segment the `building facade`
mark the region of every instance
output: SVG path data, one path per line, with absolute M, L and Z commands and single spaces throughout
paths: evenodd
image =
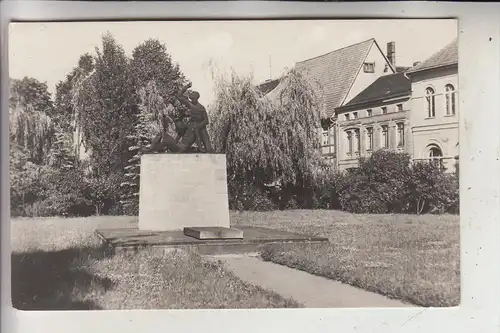
M 416 65 L 406 73 L 411 81 L 412 90 L 410 120 L 413 143 L 411 154 L 415 161 L 426 160 L 439 162 L 448 172 L 454 171 L 459 157 L 459 122 L 458 79 L 458 44 L 456 39 L 423 62 Z
M 383 53 L 374 38 L 324 55 L 296 63 L 297 69 L 305 72 L 319 85 L 326 110 L 327 118 L 323 120 L 320 132 L 321 148 L 324 157 L 339 169 L 357 168 L 360 157 L 368 157 L 374 151 L 380 149 L 388 149 L 408 153 L 413 161 L 434 161 L 450 172 L 453 172 L 459 156 L 458 129 L 458 45 L 456 39 L 421 63 L 416 63 L 411 67 L 396 67 L 395 42 L 388 42 L 386 55 Z M 272 96 L 280 87 L 280 79 L 267 82 L 259 86 L 263 93 Z
M 338 144 L 337 140 L 336 111 L 338 107 L 343 106 L 383 75 L 393 74 L 397 71 L 391 60 L 396 56 L 392 50 L 386 55 L 382 51 L 374 38 L 333 51 L 323 55 L 295 63 L 295 68 L 309 78 L 318 89 L 318 94 L 321 98 L 325 108 L 326 118 L 322 122 L 322 128 L 320 132 L 321 150 L 323 154 L 332 164 L 337 165 L 337 154 Z M 269 80 L 257 87 L 262 93 L 270 98 L 274 97 L 280 89 L 280 79 Z
M 409 123 L 409 118 L 411 95 L 411 83 L 404 73 L 398 73 L 380 77 L 375 82 L 344 106 L 337 108 L 337 122 L 338 162 L 338 168 L 342 170 L 357 167 L 360 157 L 369 157 L 372 152 L 379 149 L 389 149 L 409 153 L 411 146 Z

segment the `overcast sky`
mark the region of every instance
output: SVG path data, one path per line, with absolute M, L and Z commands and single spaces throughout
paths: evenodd
M 55 86 L 75 66 L 80 55 L 87 52 L 94 53 L 95 47 L 101 47 L 101 36 L 108 30 L 123 47 L 127 55 L 131 55 L 133 48 L 148 38 L 156 38 L 165 44 L 174 61 L 178 63 L 182 71 L 193 83 L 193 88 L 200 92 L 202 103 L 209 105 L 213 98 L 213 82 L 209 62 L 213 62 L 220 72 L 228 72 L 231 68 L 240 75 L 253 74 L 256 84 L 278 76 L 297 62 L 375 37 L 384 53 L 388 41 L 394 41 L 396 45 L 396 63 L 401 66 L 410 66 L 416 61 L 422 61 L 457 37 L 457 20 L 401 20 L 316 20 L 286 21 L 202 21 L 180 22 L 105 22 L 51 23 L 16 23 L 10 25 L 9 56 L 10 77 L 15 78 L 30 76 L 47 83 L 51 92 L 55 92 Z

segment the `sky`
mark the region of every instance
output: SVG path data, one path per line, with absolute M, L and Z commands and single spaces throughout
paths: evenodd
M 239 75 L 253 75 L 256 84 L 280 76 L 297 62 L 321 55 L 374 37 L 384 53 L 388 42 L 394 41 L 396 49 L 396 65 L 401 66 L 410 66 L 415 62 L 424 60 L 457 37 L 458 31 L 457 21 L 452 19 L 441 20 L 400 19 L 396 20 L 317 20 L 245 21 L 162 21 L 96 22 L 69 22 L 11 23 L 9 34 L 9 77 L 14 78 L 33 77 L 47 84 L 51 93 L 55 93 L 55 86 L 76 66 L 79 56 L 87 52 L 95 54 L 95 47 L 101 47 L 101 36 L 109 31 L 129 56 L 137 45 L 150 38 L 154 38 L 165 44 L 168 52 L 201 96 L 200 101 L 208 106 L 214 100 L 213 67 L 220 74 L 229 74 L 231 69 Z

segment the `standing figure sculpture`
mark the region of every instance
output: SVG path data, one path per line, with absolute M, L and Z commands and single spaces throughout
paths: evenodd
M 153 140 L 150 148 L 140 150 L 144 153 L 155 152 L 167 150 L 176 153 L 184 153 L 189 151 L 194 143 L 196 142 L 200 152 L 210 153 L 212 152 L 210 140 L 207 129 L 208 121 L 208 115 L 206 109 L 199 101 L 200 94 L 195 91 L 191 91 L 188 98 L 184 95 L 191 86 L 191 84 L 187 84 L 176 96 L 177 100 L 188 108 L 187 115 L 188 121 L 184 123 L 184 115 L 174 121 L 166 115 L 162 122 L 162 131 Z M 176 139 L 167 133 L 168 122 L 174 122 L 178 135 Z

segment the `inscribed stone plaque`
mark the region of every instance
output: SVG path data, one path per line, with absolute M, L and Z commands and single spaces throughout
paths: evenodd
M 224 154 L 146 154 L 141 157 L 139 212 L 139 229 L 163 231 L 168 230 L 181 230 L 186 227 L 224 227 L 229 228 L 229 211 L 227 191 L 226 158 Z

